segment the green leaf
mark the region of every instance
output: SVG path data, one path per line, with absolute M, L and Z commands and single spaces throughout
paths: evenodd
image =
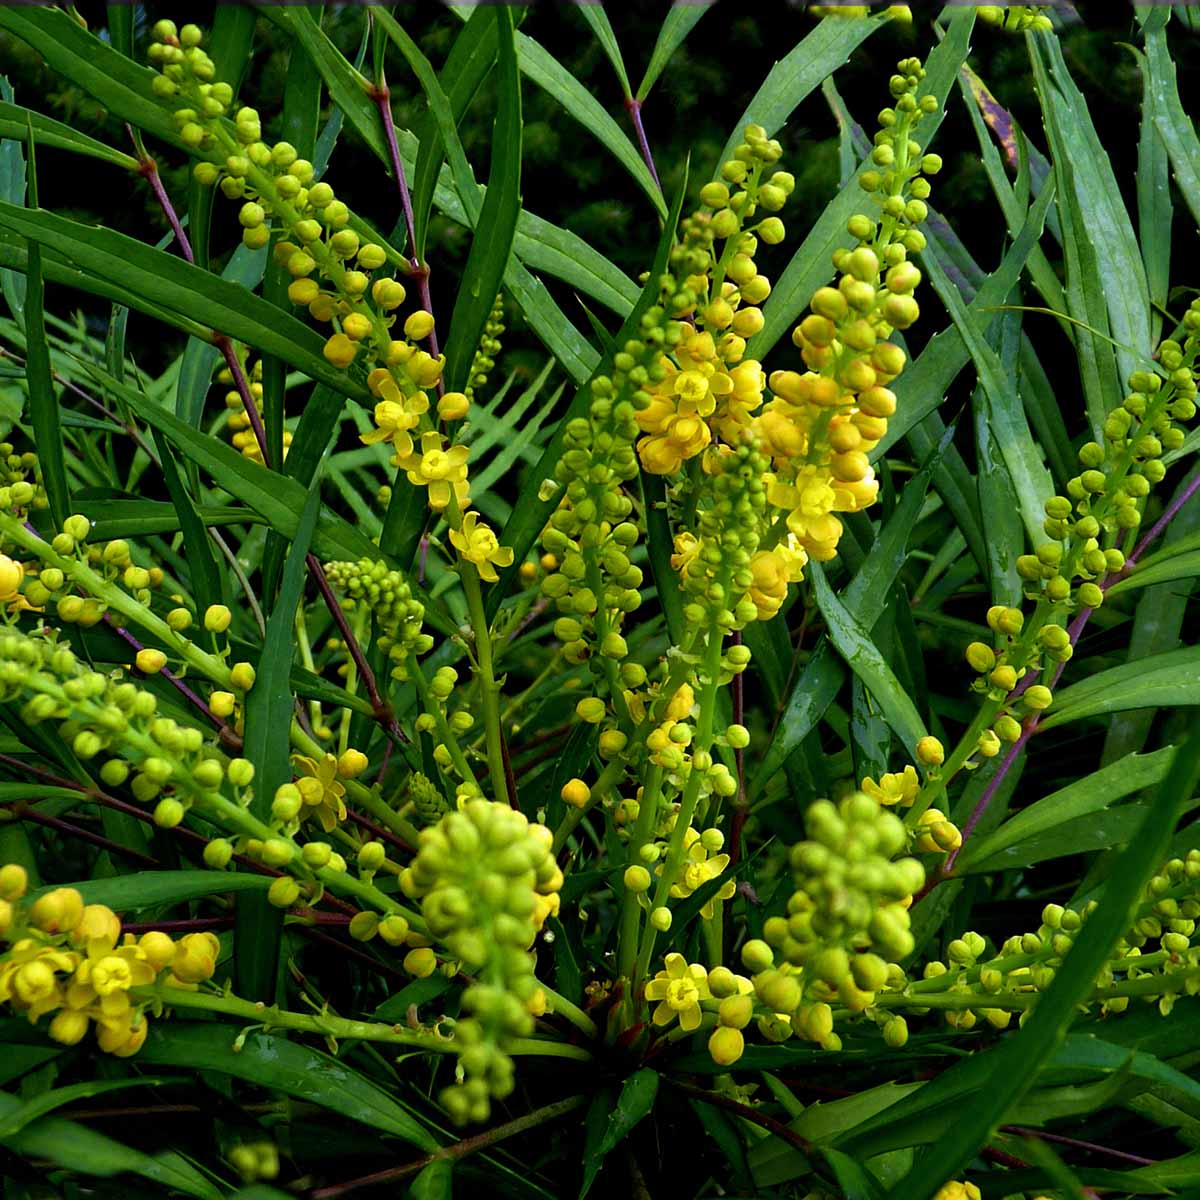
M 407 1193 L 407 1200 L 451 1200 L 453 1192 L 452 1176 L 453 1168 L 453 1160 L 449 1158 L 438 1158 L 431 1162 L 416 1176 Z
M 71 512 L 71 496 L 67 479 L 58 398 L 55 390 L 45 326 L 44 301 L 45 295 L 41 246 L 31 239 L 27 248 L 28 260 L 24 314 L 26 345 L 26 376 L 29 398 L 29 415 L 50 510 L 56 528 L 60 529 Z M 30 206 L 37 207 L 38 197 L 34 135 L 30 127 L 27 174 Z M 5 205 L 21 213 L 26 210 Z
M 178 1021 L 152 1025 L 138 1060 L 143 1065 L 177 1067 L 228 1075 L 323 1107 L 430 1153 L 438 1148 L 435 1138 L 381 1088 L 331 1056 L 271 1034 L 255 1030 L 246 1037 L 239 1050 L 233 1047 L 243 1029 L 231 1024 Z
M 1041 722 L 1041 729 L 1047 729 L 1073 721 L 1104 714 L 1138 708 L 1200 705 L 1200 645 L 1153 656 L 1099 672 L 1055 693 L 1053 706 Z
M 155 430 L 154 435 L 166 487 L 179 522 L 189 571 L 189 580 L 197 610 L 202 613 L 211 605 L 222 603 L 223 597 L 223 575 L 219 567 L 207 528 L 182 480 L 170 445 L 161 431 Z M 211 644 L 206 648 L 215 649 L 212 635 L 203 636 L 197 633 L 196 637 Z
M 695 0 L 687 4 L 673 4 L 664 19 L 644 75 L 636 93 L 636 100 L 643 102 L 676 51 L 699 21 L 712 6 L 715 0 Z
M 1166 774 L 1175 753 L 1174 747 L 1167 747 L 1147 755 L 1130 754 L 1116 762 L 1081 778 L 1029 805 L 988 835 L 974 838 L 965 845 L 957 860 L 959 871 L 1004 869 L 998 862 L 990 866 L 983 865 L 1032 838 L 1050 831 L 1060 824 L 1104 810 L 1116 801 L 1158 783 Z
M 748 124 L 755 123 L 764 127 L 769 138 L 785 125 L 799 104 L 829 76 L 845 63 L 856 48 L 886 22 L 884 17 L 871 17 L 863 19 L 824 18 L 786 55 L 774 65 L 735 125 L 716 163 L 717 170 L 731 158 Z
M 40 148 L 60 149 L 111 163 L 131 171 L 136 171 L 138 164 L 136 159 L 78 131 L 67 125 L 19 105 L 3 101 L 0 105 L 0 137 L 28 143 L 31 136 Z
M 1108 588 L 1107 594 L 1110 598 L 1133 590 L 1176 580 L 1193 578 L 1200 574 L 1200 549 L 1170 555 L 1153 562 L 1145 560 L 1137 564 L 1129 574 Z
M 47 1090 L 20 1104 L 16 1108 L 0 1113 L 0 1142 L 10 1139 L 35 1120 L 67 1104 L 116 1091 L 139 1086 L 159 1086 L 182 1081 L 172 1077 L 141 1076 L 136 1078 L 105 1081 L 97 1080 Z
M 986 395 L 989 423 L 1007 468 L 1029 540 L 1036 546 L 1044 537 L 1044 498 L 1054 494 L 1054 483 L 1031 434 L 1020 399 L 1000 358 L 983 337 L 991 315 L 980 313 L 980 320 L 971 316 L 960 292 L 950 281 L 934 255 L 924 254 L 922 261 L 940 298 L 944 303 L 971 356 Z
M 576 10 L 588 24 L 614 68 L 626 100 L 632 95 L 628 76 L 614 32 L 602 4 L 598 3 L 577 5 Z
M 651 1110 L 657 1097 L 659 1074 L 651 1068 L 643 1068 L 624 1080 L 619 1096 L 607 1116 L 607 1123 L 597 1145 L 585 1154 L 583 1180 L 579 1195 L 581 1200 L 587 1195 L 604 1159 Z
M 246 696 L 244 754 L 256 767 L 256 783 L 250 813 L 264 820 L 269 819 L 273 797 L 280 786 L 290 781 L 289 742 L 294 700 L 290 688 L 295 618 L 307 577 L 307 558 L 320 507 L 320 475 L 311 484 L 283 571 L 281 589 L 268 621 L 254 686 Z M 235 945 L 239 948 L 234 961 L 238 992 L 245 997 L 268 1002 L 274 999 L 284 912 L 260 895 L 241 897 L 235 908 Z
M 27 187 L 27 181 L 23 140 L 28 134 L 28 126 L 23 124 L 17 138 L 7 136 L 0 138 L 0 200 L 24 207 Z M 21 272 L 8 269 L 0 269 L 0 286 L 15 322 L 23 322 L 26 283 Z M 9 104 L 13 99 L 13 90 L 7 78 L 0 74 L 0 99 Z
M 497 25 L 483 5 L 476 9 L 455 41 L 437 81 L 445 94 L 452 120 L 456 125 L 462 118 L 495 60 L 497 51 Z M 446 151 L 436 115 L 431 111 L 421 121 L 416 131 L 419 146 L 413 180 L 412 197 L 415 248 L 413 254 L 424 263 L 429 220 L 440 170 L 445 159 Z
M 518 62 L 522 73 L 562 106 L 566 112 L 597 138 L 613 155 L 648 197 L 660 218 L 667 218 L 667 206 L 646 165 L 635 146 L 587 88 L 538 43 L 526 35 L 517 32 L 516 41 Z
M 266 891 L 273 879 L 269 876 L 251 873 L 198 870 L 172 870 L 168 871 L 140 871 L 136 874 L 75 882 L 71 886 L 80 892 L 86 904 L 105 904 L 118 913 L 133 912 L 215 895 L 243 891 Z
M 885 719 L 903 746 L 909 750 L 928 732 L 912 700 L 899 682 L 882 654 L 872 641 L 869 632 L 837 597 L 826 580 L 822 566 L 814 561 L 809 564 L 808 575 L 813 585 L 817 605 L 825 619 L 829 639 L 856 676 L 860 677 L 879 705 Z
M 75 506 L 93 522 L 92 539 L 99 541 L 175 532 L 180 529 L 180 517 L 174 506 L 166 501 L 140 500 L 96 500 L 81 496 Z M 238 506 L 198 506 L 196 510 L 201 522 L 207 527 L 260 523 L 263 519 L 249 509 Z
M 167 108 L 152 100 L 152 82 L 157 72 L 137 64 L 83 28 L 73 16 L 57 8 L 0 6 L 0 26 L 33 47 L 53 71 L 67 78 L 101 102 L 112 116 L 127 121 L 176 147 L 183 147 L 176 125 Z
M 1200 222 L 1200 142 L 1192 120 L 1184 109 L 1178 90 L 1176 66 L 1170 55 L 1165 28 L 1147 31 L 1145 43 L 1147 69 L 1146 94 L 1152 101 L 1155 127 L 1165 147 L 1176 182 L 1195 221 Z M 1147 229 L 1142 236 L 1153 236 Z
M 0 225 L 33 242 L 52 246 L 57 254 L 79 270 L 122 288 L 130 306 L 153 316 L 172 311 L 188 318 L 190 332 L 197 322 L 281 358 L 314 379 L 319 380 L 354 398 L 365 400 L 370 396 L 364 385 L 334 368 L 321 354 L 322 338 L 299 320 L 241 286 L 219 278 L 187 262 L 108 229 L 90 227 L 45 211 L 29 211 L 0 201 Z
M 511 254 L 521 207 L 520 188 L 522 148 L 521 96 L 511 10 L 503 5 L 492 8 L 497 25 L 498 53 L 498 95 L 488 187 L 478 219 L 463 276 L 470 284 L 460 289 L 456 300 L 445 346 L 447 389 L 461 392 L 469 383 L 472 363 Z
M 1150 298 L 1142 259 L 1112 166 L 1090 118 L 1088 101 L 1072 80 L 1056 37 L 1034 34 L 1028 38 L 1035 81 L 1058 180 L 1057 199 L 1068 269 L 1067 295 L 1070 315 L 1112 336 L 1119 346 L 1115 349 L 1081 328 L 1075 329 L 1090 423 L 1098 430 L 1106 411 L 1132 371 L 1144 367 L 1150 352 Z
M 1119 856 L 1098 906 L 1081 929 L 1055 978 L 1021 1028 L 994 1048 L 965 1058 L 924 1086 L 919 1095 L 881 1113 L 839 1141 L 839 1148 L 853 1154 L 873 1128 L 911 1121 L 930 1110 L 970 1095 L 970 1104 L 957 1103 L 953 1124 L 917 1161 L 917 1165 L 891 1193 L 891 1200 L 927 1200 L 947 1178 L 952 1178 L 977 1152 L 996 1126 L 1036 1081 L 1039 1071 L 1062 1045 L 1079 1003 L 1086 998 L 1119 937 L 1128 928 L 1143 887 L 1166 855 L 1180 810 L 1200 781 L 1200 734 L 1195 734 L 1182 746 L 1146 814 L 1140 832 Z
M 222 1193 L 181 1155 L 172 1151 L 164 1151 L 151 1156 L 92 1130 L 83 1125 L 62 1118 L 44 1117 L 3 1142 L 7 1149 L 26 1160 L 45 1161 L 65 1170 L 106 1178 L 129 1172 L 150 1180 L 162 1190 L 159 1195 L 180 1193 L 204 1200 L 222 1200 Z M 19 1104 L 15 1097 L 0 1094 L 0 1118 L 13 1105 Z

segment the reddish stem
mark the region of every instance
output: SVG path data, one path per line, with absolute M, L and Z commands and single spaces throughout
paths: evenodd
M 661 193 L 662 186 L 653 159 L 641 116 L 643 102 L 630 96 L 625 102 L 625 106 L 630 115 L 641 154 L 649 170 L 655 185 Z
M 16 819 L 29 821 L 53 830 L 61 834 L 93 845 L 108 852 L 119 855 L 144 868 L 159 869 L 161 865 L 157 860 L 86 829 L 41 813 L 34 809 L 22 806 L 24 802 L 14 802 L 14 806 L 9 810 Z
M 1157 1160 L 1137 1155 L 1102 1145 L 1040 1130 L 1009 1125 L 1001 1127 L 1001 1132 L 1012 1134 L 1028 1138 L 1061 1144 L 1092 1153 L 1109 1156 L 1141 1166 L 1157 1165 Z
M 404 216 L 410 251 L 409 262 L 409 275 L 416 282 L 422 307 L 426 312 L 433 313 L 429 280 L 430 268 L 417 256 L 415 221 L 410 192 L 400 154 L 390 102 L 390 91 L 382 74 L 379 81 L 368 93 L 378 106 Z M 440 352 L 435 328 L 430 331 L 428 339 L 429 352 L 436 359 Z M 444 381 L 439 377 L 437 387 L 439 396 L 444 393 Z
M 1036 712 L 1022 723 L 1020 736 L 1010 747 L 962 829 L 962 845 L 950 854 L 932 878 L 925 892 L 952 874 L 953 866 L 968 838 L 986 812 L 1005 777 L 1022 750 L 1039 726 L 1043 714 Z M 1126 577 L 1152 543 L 1166 528 L 1183 507 L 1200 489 L 1200 469 L 1169 505 L 1127 558 L 1121 570 L 1107 575 L 1100 583 L 1101 592 L 1105 592 L 1117 582 Z M 1084 607 L 1067 626 L 1070 646 L 1075 647 L 1094 610 Z M 1033 681 L 1039 672 L 1030 670 L 1010 695 L 1019 696 Z M 1051 673 L 1047 686 L 1053 691 L 1065 669 L 1065 662 L 1058 662 Z
M 394 833 L 377 824 L 358 812 L 347 808 L 347 816 L 352 822 L 371 833 L 375 837 L 409 853 L 415 853 L 415 848 L 410 845 Z M 390 752 L 391 744 L 386 748 Z

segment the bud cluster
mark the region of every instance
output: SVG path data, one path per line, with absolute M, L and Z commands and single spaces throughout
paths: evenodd
M 332 585 L 345 593 L 344 607 L 352 612 L 361 605 L 370 612 L 381 632 L 375 644 L 387 653 L 393 664 L 393 677 L 402 680 L 407 678 L 406 661 L 410 655 L 425 654 L 433 645 L 433 637 L 421 631 L 425 607 L 412 596 L 411 588 L 401 572 L 388 569 L 385 564 L 368 558 L 355 562 L 339 561 L 325 564 L 326 576 Z
M 417 855 L 400 877 L 403 893 L 419 900 L 430 934 L 443 943 L 474 980 L 462 997 L 468 1016 L 454 1023 L 455 1040 L 460 1046 L 458 1082 L 443 1092 L 442 1101 L 456 1121 L 486 1120 L 491 1099 L 507 1096 L 513 1089 L 513 1063 L 504 1048 L 506 1040 L 530 1035 L 535 1015 L 545 1010 L 545 998 L 534 976 L 534 956 L 528 950 L 547 916 L 556 913 L 563 877 L 551 851 L 551 833 L 543 826 L 530 824 L 521 813 L 499 803 L 475 799 L 421 831 Z
M 486 386 L 489 376 L 495 365 L 502 346 L 501 337 L 505 331 L 503 294 L 498 292 L 485 325 L 483 333 L 473 359 L 465 392 L 468 402 L 473 401 L 475 393 Z
M 1014 5 L 1000 6 L 986 5 L 975 8 L 979 19 L 1013 33 L 1029 31 L 1040 32 L 1053 32 L 1053 22 L 1047 14 L 1053 7 L 1052 5 Z

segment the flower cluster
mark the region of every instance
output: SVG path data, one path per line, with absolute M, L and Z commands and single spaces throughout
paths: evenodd
M 199 182 L 220 185 L 226 197 L 243 200 L 239 215 L 245 245 L 255 249 L 269 245 L 273 227 L 285 235 L 275 240 L 272 254 L 292 278 L 287 295 L 318 321 L 333 326 L 323 354 L 334 367 L 366 369 L 368 387 L 376 399 L 375 430 L 363 436 L 365 442 L 391 442 L 396 463 L 414 486 L 426 486 L 431 507 L 447 514 L 456 550 L 487 580 L 495 579 L 494 565 L 509 565 L 511 552 L 501 550 L 492 531 L 475 516 L 467 528 L 461 516 L 469 504 L 465 446 L 450 443 L 431 425 L 428 389 L 439 387 L 445 362 L 416 345 L 434 334 L 433 315 L 419 308 L 403 319 L 403 338 L 394 337 L 397 312 L 408 296 L 392 270 L 404 261 L 340 200 L 328 183 L 316 181 L 314 167 L 287 141 L 270 145 L 262 139 L 261 119 L 254 109 L 242 106 L 229 120 L 232 92 L 226 83 L 212 82 L 216 68 L 202 47 L 202 30 L 164 20 L 155 24 L 150 56 L 163 70 L 155 81 L 155 94 L 171 102 L 181 138 L 199 159 L 194 169 Z M 446 422 L 460 421 L 470 409 L 465 393 L 445 393 L 437 403 L 437 417 Z M 485 334 L 473 378 L 486 375 L 499 332 L 496 320 Z
M 404 894 L 421 900 L 421 911 L 432 935 L 441 941 L 474 979 L 462 998 L 469 1015 L 455 1024 L 455 1040 L 461 1045 L 459 1082 L 444 1091 L 441 1099 L 452 1116 L 461 1121 L 487 1119 L 490 1097 L 502 1098 L 513 1090 L 513 1065 L 504 1048 L 506 1040 L 530 1035 L 534 1016 L 545 1010 L 545 995 L 538 986 L 530 947 L 547 916 L 556 913 L 563 877 L 551 852 L 551 832 L 542 825 L 531 825 L 521 813 L 499 803 L 473 799 L 422 831 L 417 855 L 400 877 Z
M 1193 301 L 1182 321 L 1183 341 L 1165 339 L 1158 350 L 1161 372 L 1139 371 L 1130 376 L 1130 393 L 1103 421 L 1103 443 L 1089 440 L 1077 451 L 1082 471 L 1067 483 L 1066 493 L 1046 500 L 1044 530 L 1048 540 L 1016 561 L 1026 598 L 1035 605 L 1030 617 L 1017 607 L 992 606 L 986 620 L 995 637 L 992 645 L 977 640 L 967 647 L 966 659 L 978 676 L 973 689 L 986 696 L 996 713 L 990 727 L 980 735 L 977 750 L 984 758 L 998 753 L 1001 743 L 1019 738 L 1023 717 L 1046 710 L 1054 700 L 1050 687 L 1029 680 L 1049 664 L 1066 663 L 1074 652 L 1067 626 L 1071 614 L 1103 605 L 1106 585 L 1124 572 L 1130 535 L 1140 526 L 1147 496 L 1166 474 L 1163 456 L 1184 444 L 1185 432 L 1181 425 L 1196 416 L 1197 360 L 1200 355 L 1200 301 Z
M 229 410 L 228 425 L 233 432 L 231 439 L 233 445 L 247 458 L 262 465 L 264 461 L 261 447 L 253 427 L 254 422 L 240 391 L 232 386 L 236 380 L 227 366 L 218 372 L 217 381 L 229 388 L 224 395 L 225 407 Z M 263 393 L 262 376 L 262 362 L 259 358 L 253 365 L 243 367 L 247 389 L 256 413 L 261 417 Z M 282 435 L 282 456 L 285 460 L 294 437 L 290 431 L 283 430 Z
M 0 939 L 5 944 L 0 956 L 0 1001 L 33 1024 L 50 1015 L 48 1036 L 65 1045 L 76 1045 L 93 1029 L 101 1051 L 125 1058 L 139 1051 L 147 1036 L 148 1020 L 144 1010 L 153 998 L 136 990 L 148 988 L 161 978 L 174 987 L 192 987 L 213 977 L 220 945 L 213 933 L 191 933 L 174 942 L 166 933 L 122 934 L 120 919 L 103 904 L 86 904 L 76 888 L 62 887 L 46 891 L 30 902 L 25 897 L 28 884 L 25 869 L 13 863 L 0 868 Z
M 650 382 L 648 403 L 640 405 L 636 420 L 644 434 L 637 451 L 647 472 L 674 476 L 685 461 L 696 458 L 718 439 L 734 443 L 763 399 L 766 378 L 760 362 L 745 357 L 747 340 L 764 327 L 760 305 L 770 293 L 770 281 L 760 273 L 753 257 L 760 241 L 773 245 L 783 240 L 785 229 L 778 216 L 768 215 L 752 225 L 747 223 L 761 209 L 772 215 L 781 209 L 795 186 L 792 175 L 778 170 L 764 180 L 765 169 L 779 161 L 782 147 L 759 126 L 749 126 L 733 157 L 722 169 L 722 180 L 705 185 L 700 194 L 705 208 L 684 222 L 670 259 L 671 285 L 665 298 L 666 310 L 676 321 L 669 338 L 670 356 L 664 359 L 662 377 Z M 724 243 L 719 256 L 714 248 L 717 241 Z

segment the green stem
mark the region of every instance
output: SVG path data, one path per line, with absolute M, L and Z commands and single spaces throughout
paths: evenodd
M 612 788 L 623 776 L 625 769 L 625 763 L 623 759 L 618 758 L 608 764 L 589 791 L 588 799 L 583 806 L 576 808 L 569 808 L 554 834 L 552 852 L 556 856 L 587 813 L 600 803 Z
M 461 576 L 468 607 L 468 612 L 475 636 L 475 644 L 485 725 L 487 757 L 491 785 L 495 799 L 500 803 L 510 804 L 502 746 L 502 732 L 500 722 L 500 691 L 494 673 L 490 630 L 485 610 L 478 572 L 470 565 L 464 565 Z
M 538 983 L 547 998 L 550 1011 L 564 1017 L 589 1038 L 597 1038 L 599 1034 L 597 1026 L 585 1012 L 572 1002 L 539 980 Z
M 694 817 L 704 773 L 693 769 L 688 776 L 660 877 L 654 893 L 652 908 L 664 905 L 669 897 L 671 887 L 681 867 L 685 851 L 684 837 Z M 709 631 L 703 665 L 702 690 L 699 699 L 700 719 L 692 750 L 693 757 L 697 752 L 710 752 L 713 740 L 723 641 L 722 633 L 715 628 Z M 642 938 L 633 986 L 646 975 L 657 934 L 653 926 L 648 924 Z M 728 586 L 727 579 L 721 579 L 722 586 Z

